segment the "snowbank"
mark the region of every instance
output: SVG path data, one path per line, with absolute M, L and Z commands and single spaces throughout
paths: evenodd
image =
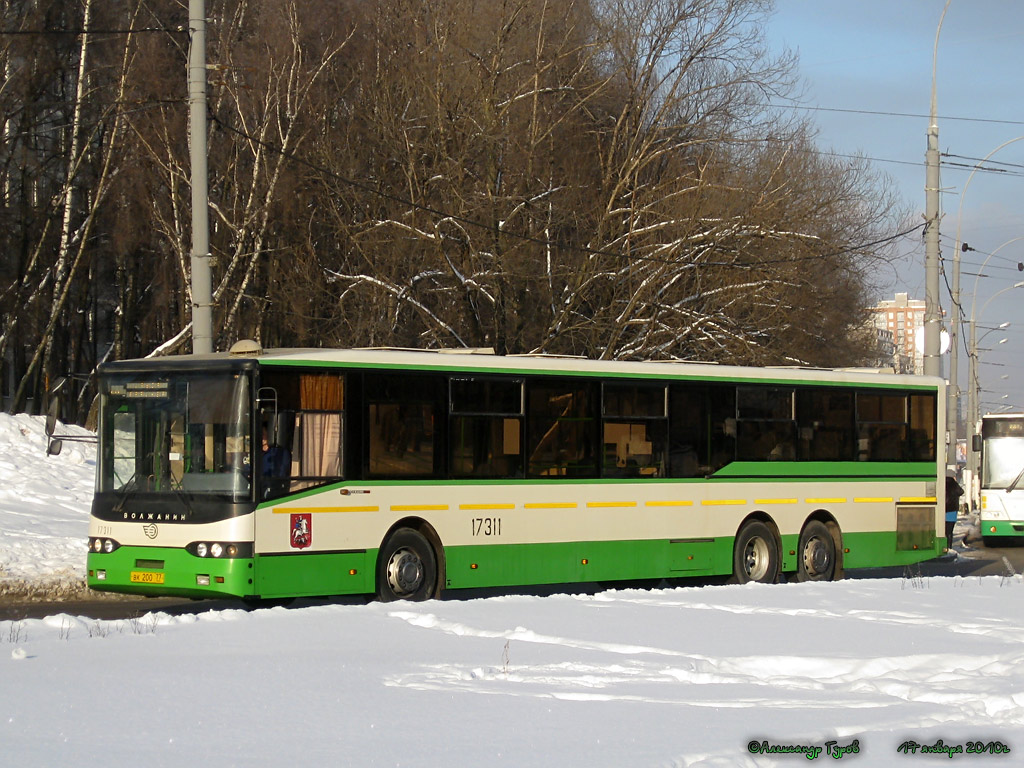
M 92 444 L 65 441 L 61 455 L 47 458 L 43 417 L 0 414 L 0 595 L 45 598 L 85 595 L 85 560 L 89 513 L 95 473 L 95 449 Z M 58 433 L 88 436 L 89 432 L 75 426 L 60 426 Z

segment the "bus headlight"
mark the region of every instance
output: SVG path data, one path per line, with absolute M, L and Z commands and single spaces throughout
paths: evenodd
M 98 537 L 90 537 L 88 540 L 88 549 L 94 553 L 111 553 L 119 548 L 121 544 L 115 540 L 111 539 L 106 539 Z
M 249 542 L 219 542 L 201 541 L 188 543 L 185 548 L 190 554 L 202 558 L 210 557 L 224 559 L 251 558 L 253 554 L 253 544 Z

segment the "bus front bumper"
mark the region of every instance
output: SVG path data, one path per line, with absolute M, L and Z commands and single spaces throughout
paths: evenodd
M 981 519 L 979 522 L 979 531 L 983 537 L 999 537 L 1024 536 L 1024 521 L 1009 521 L 1003 520 Z
M 90 551 L 87 560 L 87 585 L 93 590 L 155 596 L 180 596 L 193 598 L 244 597 L 253 594 L 253 558 L 228 558 L 198 557 L 183 549 L 150 547 L 122 546 L 110 553 Z

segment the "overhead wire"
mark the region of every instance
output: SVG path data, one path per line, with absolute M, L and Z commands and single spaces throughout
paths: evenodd
M 146 27 L 119 29 L 87 28 L 51 29 L 0 29 L 0 36 L 69 36 L 92 35 L 127 35 L 147 33 L 183 34 L 189 32 L 188 26 L 180 25 L 176 27 Z
M 790 104 L 783 104 L 771 103 L 770 107 L 789 109 L 800 109 L 810 111 L 814 111 L 896 117 L 900 117 L 920 119 L 931 119 L 931 115 L 879 110 L 869 110 L 846 108 L 839 108 Z M 936 116 L 936 120 L 955 121 L 1008 125 L 1024 125 L 1024 121 L 972 117 L 952 116 Z
M 986 163 L 992 165 L 1000 165 L 1013 168 L 1024 169 L 1024 164 L 993 160 L 988 158 L 978 158 L 958 155 L 951 153 L 941 153 L 941 156 L 976 162 L 977 163 Z

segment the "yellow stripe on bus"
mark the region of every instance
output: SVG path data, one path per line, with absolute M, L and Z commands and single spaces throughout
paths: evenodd
M 274 514 L 332 513 L 363 512 L 376 512 L 380 511 L 378 506 L 345 506 L 343 507 L 281 507 L 272 509 Z
M 902 497 L 898 500 L 902 503 L 935 503 L 938 499 L 935 497 Z
M 433 505 L 391 505 L 391 511 L 407 512 L 420 511 L 446 511 L 449 509 L 448 505 L 441 504 Z
M 833 498 L 829 498 L 805 498 L 806 503 L 812 504 L 833 503 L 846 503 L 848 499 L 839 497 Z
M 458 509 L 466 511 L 491 510 L 511 510 L 515 509 L 515 504 L 460 504 Z
M 645 502 L 645 506 L 652 507 L 665 507 L 688 506 L 693 506 L 693 501 L 689 500 L 670 500 L 666 501 L 649 501 Z
M 577 507 L 577 503 L 526 503 L 523 505 L 525 509 L 573 509 Z
M 638 506 L 636 501 L 620 501 L 618 502 L 587 502 L 586 505 L 589 508 L 629 508 Z
M 705 506 L 715 506 L 738 505 L 745 505 L 747 500 L 737 499 L 723 499 L 721 500 L 702 500 L 701 504 Z
M 860 503 L 891 503 L 895 500 L 891 497 L 855 497 L 853 502 Z
M 798 503 L 798 499 L 794 498 L 775 498 L 773 499 L 755 499 L 754 503 L 759 505 L 784 504 L 794 504 Z

